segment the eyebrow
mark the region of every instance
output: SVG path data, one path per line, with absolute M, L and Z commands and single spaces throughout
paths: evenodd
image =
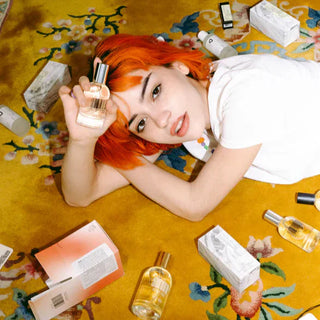
M 145 93 L 149 80 L 151 76 L 152 72 L 151 72 L 146 76 L 148 77 L 144 78 L 143 83 L 141 95 L 140 100 L 142 102 L 144 98 Z M 134 114 L 131 118 L 128 123 L 129 127 L 130 127 L 131 124 L 137 116 L 137 114 Z
M 145 79 L 144 78 L 142 89 L 141 96 L 140 100 L 143 101 L 145 93 L 149 80 L 151 76 L 152 72 L 151 71 Z

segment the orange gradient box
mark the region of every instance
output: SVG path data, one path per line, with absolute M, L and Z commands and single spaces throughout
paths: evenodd
M 117 248 L 110 238 L 100 225 L 94 220 L 65 238 L 37 254 L 36 257 L 50 278 L 47 282 L 49 289 L 32 298 L 29 302 L 29 304 L 37 320 L 44 320 L 51 319 L 69 308 L 82 301 L 107 285 L 121 277 L 124 273 L 119 252 Z

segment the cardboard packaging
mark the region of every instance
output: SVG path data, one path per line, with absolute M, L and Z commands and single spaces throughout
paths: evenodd
M 39 74 L 24 93 L 24 97 L 27 105 L 30 109 L 38 111 L 47 113 L 58 99 L 59 97 L 58 92 L 59 88 L 63 85 L 67 85 L 71 81 L 71 77 L 68 65 L 52 61 L 49 61 L 44 67 Z
M 241 292 L 258 280 L 260 277 L 260 263 L 244 248 L 223 229 L 218 225 L 217 225 L 198 240 L 198 250 L 201 256 L 219 272 L 238 292 Z
M 256 5 L 250 8 L 250 24 L 255 28 L 263 33 L 281 45 L 285 47 L 300 37 L 300 22 L 268 1 L 264 0 Z
M 106 233 L 95 220 L 48 248 L 36 254 L 36 257 L 50 278 L 46 282 L 49 289 L 31 298 L 29 303 L 36 320 L 48 320 L 58 315 L 69 308 L 77 304 L 112 282 L 118 279 L 124 274 L 119 252 L 117 248 Z
M 0 269 L 2 268 L 12 253 L 13 251 L 13 249 L 2 244 L 0 244 Z

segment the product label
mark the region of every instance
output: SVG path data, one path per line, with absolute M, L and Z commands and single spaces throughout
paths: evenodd
M 12 253 L 13 251 L 13 249 L 1 244 L 0 245 L 0 269 L 1 269 Z
M 117 270 L 118 268 L 117 262 L 111 249 L 106 244 L 102 244 L 79 259 L 75 261 L 72 265 L 77 273 L 81 274 L 80 277 L 82 284 L 83 288 L 86 289 L 99 281 L 103 278 L 107 276 Z
M 168 294 L 170 288 L 168 284 L 165 281 L 158 277 L 157 277 L 153 279 L 152 280 L 151 286 L 158 289 L 164 293 L 165 295 Z

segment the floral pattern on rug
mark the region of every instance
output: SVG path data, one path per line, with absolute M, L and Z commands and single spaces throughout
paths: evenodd
M 189 297 L 194 300 L 201 300 L 208 303 L 214 296 L 213 307 L 213 313 L 207 310 L 206 313 L 209 320 L 231 320 L 218 313 L 227 307 L 232 309 L 235 314 L 235 319 L 239 320 L 243 319 L 247 320 L 259 313 L 259 320 L 266 320 L 279 319 L 279 316 L 283 317 L 292 316 L 302 312 L 303 309 L 296 309 L 275 300 L 285 298 L 295 291 L 295 283 L 288 287 L 272 287 L 264 290 L 263 277 L 264 272 L 286 279 L 285 273 L 278 265 L 271 261 L 262 261 L 262 259 L 273 257 L 284 250 L 280 248 L 272 248 L 271 241 L 271 235 L 263 239 L 256 239 L 250 235 L 246 250 L 251 254 L 259 261 L 261 270 L 260 275 L 260 279 L 241 293 L 224 281 L 224 278 L 210 265 L 210 278 L 214 284 L 206 285 L 201 285 L 196 282 L 190 283 L 189 288 L 191 292 Z M 276 318 L 273 318 L 269 311 L 271 310 L 277 314 Z

